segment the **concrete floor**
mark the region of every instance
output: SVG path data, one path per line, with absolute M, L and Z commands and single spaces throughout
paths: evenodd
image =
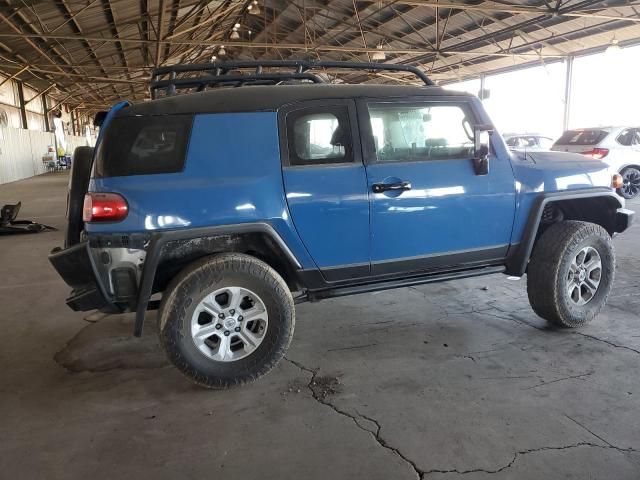
M 155 313 L 149 313 L 146 334 L 142 339 L 131 338 L 132 316 L 103 317 L 72 312 L 63 304 L 68 290 L 45 259 L 49 249 L 62 244 L 66 176 L 63 172 L 0 186 L 0 204 L 23 200 L 22 218 L 34 219 L 59 227 L 60 231 L 27 236 L 0 237 L 0 318 L 4 345 L 0 351 L 0 478 L 36 479 L 115 478 L 193 479 L 206 478 L 243 479 L 392 479 L 577 478 L 636 479 L 640 477 L 640 343 L 639 306 L 640 265 L 638 225 L 616 239 L 619 271 L 609 305 L 594 323 L 578 331 L 551 330 L 531 310 L 526 299 L 525 280 L 511 281 L 501 275 L 324 301 L 298 306 L 296 334 L 287 358 L 269 375 L 251 386 L 227 391 L 207 391 L 191 385 L 166 362 L 157 344 L 154 328 Z

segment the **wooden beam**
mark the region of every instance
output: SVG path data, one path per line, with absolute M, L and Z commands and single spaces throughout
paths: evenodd
M 27 99 L 24 103 L 25 106 L 34 100 L 38 98 L 42 95 L 46 93 L 54 87 L 56 86 L 55 82 L 45 89 L 41 91 L 36 95 L 28 100 Z
M 60 29 L 62 27 L 71 21 L 76 21 L 76 17 L 80 15 L 95 4 L 98 0 L 91 0 L 90 2 L 78 11 L 74 13 L 73 13 L 63 22 L 48 32 L 49 33 L 54 33 Z
M 0 82 L 0 87 L 6 83 L 14 79 L 29 68 L 28 66 L 24 66 L 26 67 L 22 67 L 19 71 L 15 73 L 1 81 Z
M 0 12 L 0 20 L 6 24 L 15 32 L 17 37 L 23 38 L 25 42 L 41 55 L 49 61 L 53 63 L 59 64 L 46 52 L 35 43 L 32 38 L 36 39 L 38 38 L 42 39 L 41 34 L 30 25 L 30 30 L 37 32 L 36 34 L 26 34 L 9 18 Z M 57 67 L 58 71 L 69 78 L 67 73 L 61 67 Z M 60 60 L 66 63 L 66 60 L 63 56 L 56 52 Z M 17 14 L 23 20 L 21 14 Z
M 385 3 L 394 4 L 403 4 L 418 7 L 425 7 L 451 9 L 467 11 L 496 12 L 515 14 L 543 15 L 601 19 L 608 20 L 627 20 L 633 22 L 640 22 L 640 18 L 634 17 L 601 14 L 597 13 L 575 11 L 569 12 L 556 11 L 558 9 L 550 9 L 545 7 L 508 5 L 490 2 L 485 2 L 478 4 L 471 4 L 459 2 L 445 1 L 444 2 L 436 1 L 402 0 L 385 0 Z M 623 5 L 614 7 L 603 5 L 600 9 L 617 8 L 615 9 L 628 7 L 630 5 Z
M 312 45 L 281 43 L 272 44 L 268 43 L 259 43 L 240 41 L 225 41 L 224 45 L 230 47 L 239 47 L 253 49 L 261 49 L 265 48 L 287 50 L 297 50 L 360 53 L 372 53 L 380 50 L 373 48 L 327 45 Z M 102 40 L 110 42 L 121 42 L 140 45 L 151 43 L 169 44 L 173 45 L 214 46 L 219 45 L 220 41 L 212 41 L 196 40 L 192 41 L 168 40 L 155 40 L 147 41 L 139 38 L 103 39 L 92 37 L 81 37 L 92 41 Z M 533 53 L 523 53 L 515 54 L 500 52 L 484 51 L 459 51 L 444 49 L 439 53 L 467 55 L 476 55 L 503 56 L 507 57 L 529 55 L 539 57 L 549 56 L 554 57 L 563 57 L 564 55 L 553 55 Z M 381 51 L 390 54 L 399 54 L 416 55 L 437 53 L 435 49 L 415 48 L 401 48 L 387 47 Z M 23 34 L 22 37 L 38 37 L 65 40 L 80 40 L 76 37 L 59 35 L 33 35 Z M 0 34 L 0 38 L 17 36 L 12 34 Z
M 49 111 L 52 111 L 56 109 L 61 105 L 67 100 L 76 94 L 74 93 L 69 93 L 68 95 L 63 98 L 63 99 L 58 101 L 55 105 L 49 108 Z
M 160 60 L 161 46 L 164 42 L 163 41 L 164 15 L 164 0 L 159 0 L 158 26 L 157 31 L 156 46 L 155 65 L 157 68 L 160 64 Z

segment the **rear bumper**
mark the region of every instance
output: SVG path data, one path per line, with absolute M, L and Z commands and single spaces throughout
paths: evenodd
M 66 249 L 54 249 L 49 256 L 49 260 L 62 278 L 72 289 L 70 296 L 66 300 L 67 305 L 74 311 L 87 311 L 97 309 L 105 312 L 116 313 L 122 311 L 110 298 L 98 272 L 96 265 L 90 250 L 88 242 L 83 242 Z
M 617 210 L 616 215 L 616 225 L 615 232 L 622 232 L 629 228 L 633 222 L 635 212 L 624 208 L 622 208 Z

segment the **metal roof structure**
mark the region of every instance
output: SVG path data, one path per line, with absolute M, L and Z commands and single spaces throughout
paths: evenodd
M 583 52 L 604 49 L 614 41 L 622 45 L 640 40 L 640 0 L 471 0 L 379 0 L 375 1 L 331 0 L 0 0 L 0 72 L 30 85 L 54 98 L 87 111 L 104 108 L 122 99 L 143 100 L 149 98 L 150 71 L 155 67 L 188 62 L 209 62 L 213 60 L 296 59 L 370 61 L 384 55 L 386 62 L 416 65 L 437 82 L 446 83 L 527 64 L 554 61 Z M 402 72 L 373 75 L 368 73 L 342 73 L 326 71 L 330 78 L 338 82 L 343 75 L 360 82 L 416 81 Z

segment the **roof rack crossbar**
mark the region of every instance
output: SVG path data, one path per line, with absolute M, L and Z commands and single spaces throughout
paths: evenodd
M 436 85 L 422 70 L 414 66 L 398 64 L 359 62 L 300 60 L 247 60 L 192 64 L 180 64 L 153 69 L 150 90 L 154 99 L 158 91 L 163 89 L 167 95 L 174 95 L 177 89 L 197 88 L 201 91 L 210 85 L 239 85 L 274 84 L 289 80 L 308 80 L 314 83 L 325 83 L 320 77 L 307 71 L 315 69 L 344 69 L 374 71 L 399 71 L 413 74 L 427 86 Z M 295 71 L 290 73 L 285 72 L 271 73 L 263 71 L 267 68 L 291 68 Z M 178 78 L 178 74 L 199 72 L 209 74 L 203 76 Z M 248 74 L 234 73 L 235 70 L 254 68 L 254 73 Z
M 322 79 L 316 75 L 310 73 L 294 74 L 286 74 L 274 73 L 272 74 L 249 74 L 245 75 L 239 74 L 228 74 L 217 76 L 205 76 L 194 78 L 189 78 L 162 80 L 152 82 L 152 88 L 157 89 L 165 89 L 173 87 L 178 88 L 194 88 L 203 85 L 205 86 L 217 84 L 231 84 L 240 82 L 249 83 L 255 80 L 268 81 L 271 83 L 289 80 L 309 80 L 314 83 L 324 83 Z

